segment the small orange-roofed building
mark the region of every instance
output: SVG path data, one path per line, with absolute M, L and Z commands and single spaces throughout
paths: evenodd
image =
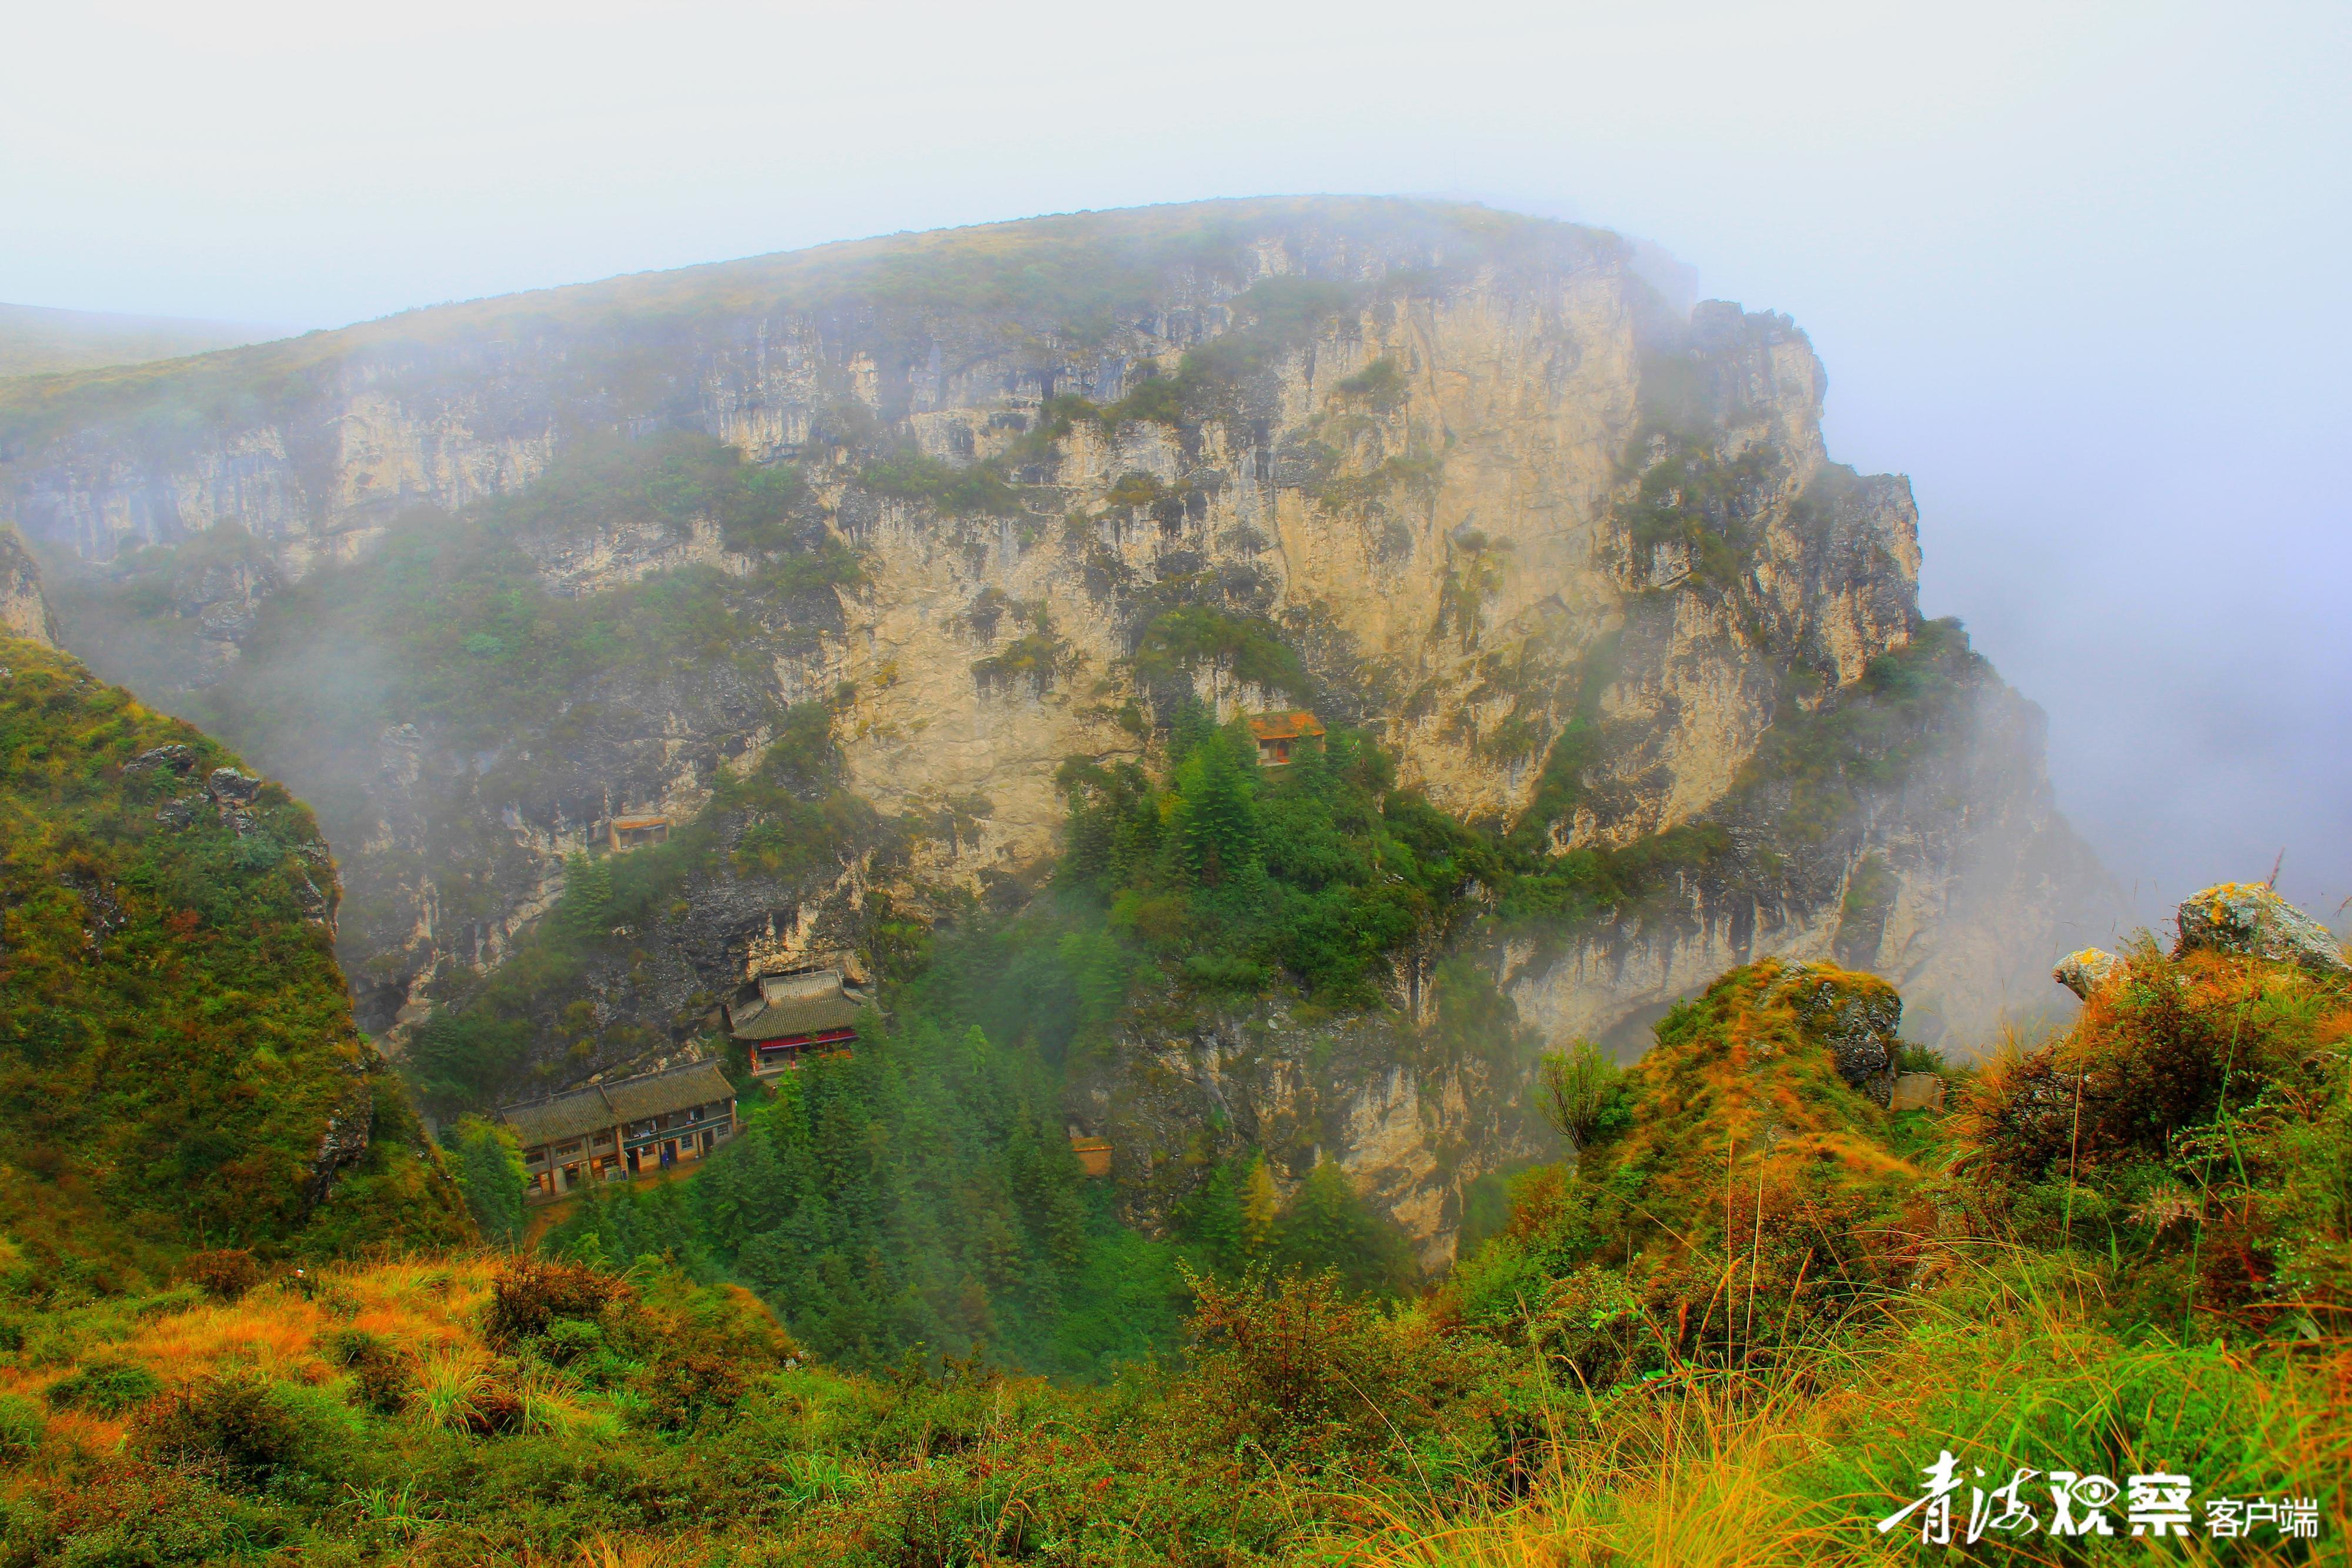
M 614 815 L 609 822 L 609 841 L 611 851 L 617 852 L 665 841 L 668 835 L 669 824 L 666 815 L 646 813 Z
M 1318 742 L 1327 731 L 1310 710 L 1294 710 L 1250 717 L 1247 722 L 1256 743 L 1260 766 L 1268 768 L 1285 766 L 1290 762 L 1295 746 Z

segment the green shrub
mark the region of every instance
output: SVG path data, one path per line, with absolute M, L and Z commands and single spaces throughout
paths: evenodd
M 1361 371 L 1340 381 L 1337 388 L 1343 395 L 1364 400 L 1376 408 L 1386 409 L 1402 402 L 1407 393 L 1407 383 L 1402 371 L 1394 359 L 1385 355 L 1373 361 Z
M 46 1394 L 50 1404 L 57 1408 L 84 1410 L 101 1415 L 120 1415 L 144 1404 L 162 1391 L 162 1383 L 144 1366 L 126 1362 L 100 1361 L 82 1365 L 50 1385 Z
M 380 1335 L 362 1329 L 349 1327 L 335 1331 L 326 1341 L 327 1354 L 335 1364 L 352 1371 L 355 1389 L 363 1406 L 379 1415 L 394 1415 L 403 1409 L 415 1382 L 413 1372 L 394 1346 Z
M 930 505 L 944 514 L 1017 515 L 1023 510 L 1018 493 L 993 466 L 985 464 L 960 467 L 909 448 L 867 465 L 860 471 L 859 483 L 878 494 L 897 499 Z
M 16 1395 L 0 1395 L 0 1463 L 18 1464 L 39 1448 L 46 1437 L 47 1419 L 41 1409 L 30 1400 Z
M 184 1276 L 218 1300 L 238 1301 L 260 1281 L 260 1267 L 251 1252 L 242 1249 L 219 1249 L 192 1253 L 181 1266 Z
M 528 1179 L 512 1128 L 477 1116 L 460 1118 L 450 1137 L 452 1171 L 483 1239 L 499 1246 L 512 1247 L 520 1244 L 527 1228 L 524 1198 Z
M 1181 682 L 1189 688 L 1192 671 L 1206 664 L 1228 664 L 1234 678 L 1311 702 L 1316 688 L 1299 657 L 1271 623 L 1261 617 L 1234 614 L 1208 605 L 1182 605 L 1158 612 L 1144 625 L 1131 660 L 1137 675 L 1146 682 Z
M 611 1276 L 585 1265 L 520 1256 L 503 1262 L 493 1278 L 491 1298 L 485 1321 L 485 1337 L 494 1345 L 504 1347 L 543 1334 L 560 1319 L 593 1320 L 610 1304 L 626 1298 L 628 1287 Z
M 207 1377 L 154 1405 L 134 1436 L 136 1446 L 148 1457 L 167 1463 L 219 1469 L 239 1482 L 259 1486 L 285 1473 L 329 1474 L 341 1463 L 343 1432 L 310 1390 L 276 1383 L 257 1372 L 242 1370 Z

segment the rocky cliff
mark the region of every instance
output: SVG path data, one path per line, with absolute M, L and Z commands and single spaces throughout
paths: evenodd
M 58 633 L 55 621 L 42 590 L 40 575 L 35 561 L 13 530 L 0 528 L 0 635 L 16 637 L 54 649 Z
M 321 1255 L 360 1247 L 451 1245 L 470 1238 L 473 1228 L 392 1071 L 356 1031 L 331 946 L 336 891 L 331 859 L 310 811 L 194 728 L 146 709 L 70 658 L 28 640 L 0 637 L 0 1097 L 13 1136 L 0 1180 L 0 1232 L 39 1262 L 119 1286 L 160 1273 L 188 1249 L 235 1245 L 268 1255 Z
M 2103 929 L 2099 872 L 2049 805 L 2036 714 L 1948 633 L 1921 652 L 1915 510 L 1906 483 L 1832 465 L 1819 436 L 1824 373 L 1792 322 L 1713 301 L 1683 317 L 1653 294 L 1613 235 L 1433 203 L 1307 201 L 1210 204 L 908 236 L 436 310 L 15 399 L 0 392 L 0 493 L 16 522 L 68 570 L 67 641 L 157 700 L 203 711 L 320 802 L 347 855 L 346 956 L 373 1024 L 415 1017 L 436 973 L 494 961 L 561 887 L 561 863 L 624 807 L 688 819 L 757 757 L 793 703 L 832 706 L 844 784 L 904 832 L 884 882 L 905 902 L 954 887 L 1015 899 L 1054 848 L 1063 759 L 1141 758 L 1188 695 L 1231 715 L 1297 703 L 1372 731 L 1440 808 L 1540 839 L 1564 864 L 1614 867 L 1592 896 L 1517 924 L 1484 956 L 1539 1031 L 1638 1039 L 1641 1023 L 1730 964 L 1771 952 L 1875 967 L 1897 979 L 1929 1031 L 1970 1047 L 2056 953 Z M 674 1034 L 747 967 L 782 962 L 877 878 L 870 854 L 822 866 L 681 946 L 650 929 L 644 949 L 687 956 L 646 1018 Z M 1496 1145 L 1423 1183 L 1385 1183 L 1394 1131 L 1337 1150 L 1427 1236 Z M 446 643 L 457 674 L 415 663 L 415 633 L 488 574 L 493 550 L 502 594 Z M 1426 1151 L 1453 1136 L 1461 1093 L 1390 1086 Z M 339 697 L 316 725 L 284 722 L 323 681 Z M 1206 1093 L 1201 1051 L 1162 1067 Z M 432 595 L 436 560 L 478 563 Z M 426 584 L 394 616 L 380 602 L 399 583 Z M 706 607 L 700 632 L 679 632 L 687 595 Z

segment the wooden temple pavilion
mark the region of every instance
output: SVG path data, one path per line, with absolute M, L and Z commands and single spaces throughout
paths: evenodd
M 533 1202 L 552 1200 L 596 1180 L 623 1180 L 642 1173 L 701 1159 L 732 1136 L 736 1129 L 734 1091 L 718 1064 L 707 1061 L 603 1083 L 499 1109 L 499 1117 L 516 1130 Z
M 803 1055 L 847 1052 L 856 1043 L 862 998 L 853 995 L 839 969 L 824 969 L 760 977 L 728 1009 L 730 1034 L 746 1054 L 754 1075 L 767 1077 L 795 1068 Z

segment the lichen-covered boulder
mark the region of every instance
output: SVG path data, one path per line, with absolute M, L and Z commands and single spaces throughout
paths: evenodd
M 1775 990 L 1791 1003 L 1806 1033 L 1831 1045 L 1839 1076 L 1853 1087 L 1886 1104 L 1894 1079 L 1894 1065 L 1898 1052 L 1901 998 L 1893 987 L 1871 975 L 1811 965 L 1792 966 Z
M 2085 948 L 2065 956 L 2053 969 L 2053 978 L 2086 1002 L 2100 988 L 2126 972 L 2127 966 L 2116 956 L 2097 948 Z
M 2274 962 L 2294 964 L 2320 975 L 2352 975 L 2340 944 L 2326 927 L 2262 883 L 2229 883 L 2206 888 L 2178 907 L 2176 956 L 2199 950 L 2260 957 Z

